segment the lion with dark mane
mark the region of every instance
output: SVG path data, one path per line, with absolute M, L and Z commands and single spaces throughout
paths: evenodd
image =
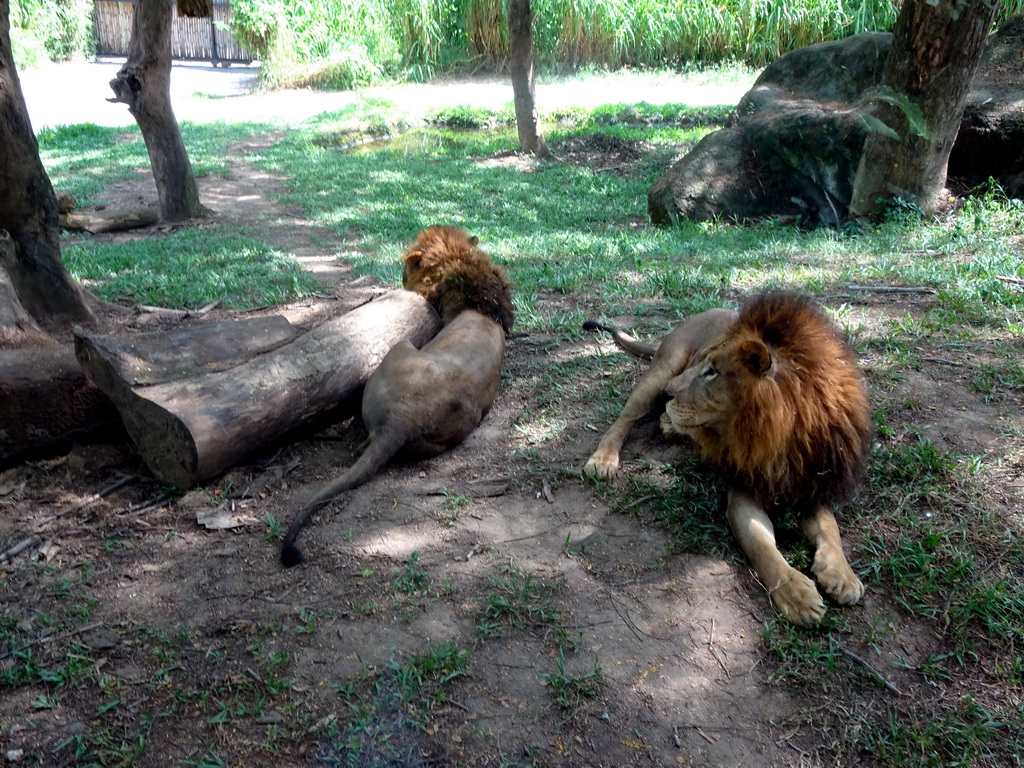
M 489 411 L 498 390 L 507 334 L 515 319 L 507 274 L 478 247 L 478 239 L 453 226 L 433 226 L 421 231 L 404 256 L 403 287 L 421 294 L 439 311 L 443 329 L 419 351 L 408 340 L 393 347 L 367 381 L 362 400 L 362 417 L 369 434 L 358 460 L 344 473 L 312 497 L 293 519 L 281 547 L 281 561 L 286 566 L 296 565 L 304 558 L 295 543 L 302 527 L 313 510 L 371 478 L 390 459 L 400 453 L 410 458 L 432 457 L 463 441 Z
M 787 509 L 798 513 L 801 529 L 816 549 L 812 571 L 823 590 L 841 605 L 853 604 L 861 598 L 864 588 L 846 560 L 832 506 L 848 498 L 861 479 L 871 435 L 871 416 L 863 381 L 843 335 L 814 302 L 791 293 L 775 292 L 754 296 L 735 314 L 716 309 L 687 321 L 691 329 L 685 344 L 675 346 L 676 375 L 658 382 L 669 399 L 661 422 L 665 433 L 686 435 L 695 441 L 703 457 L 719 470 L 728 484 L 727 516 L 730 526 L 779 612 L 798 625 L 812 625 L 823 617 L 826 605 L 812 580 L 789 565 L 776 547 L 771 516 Z M 604 441 L 587 465 L 588 474 L 607 477 L 608 446 Z M 640 344 L 633 354 L 645 351 Z

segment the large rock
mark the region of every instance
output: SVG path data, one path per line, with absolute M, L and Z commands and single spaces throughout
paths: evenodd
M 1009 20 L 990 38 L 974 81 L 956 141 L 950 155 L 948 166 L 948 176 L 965 185 L 974 186 L 991 178 L 997 179 L 1009 197 L 1024 198 L 1024 15 L 1018 15 Z
M 863 119 L 870 106 L 870 89 L 879 85 L 892 37 L 886 33 L 865 33 L 837 41 L 818 44 L 786 54 L 766 68 L 738 104 L 725 128 L 709 135 L 653 184 L 648 195 L 649 213 L 654 224 L 668 224 L 679 219 L 704 220 L 721 217 L 739 220 L 767 216 L 798 216 L 806 222 L 835 224 L 845 220 L 868 123 Z M 1024 17 L 1015 17 L 992 38 L 978 72 L 961 132 L 950 159 L 950 175 L 971 186 L 994 176 L 1012 196 L 1020 196 L 1024 172 L 1024 114 L 1021 110 L 1024 69 Z

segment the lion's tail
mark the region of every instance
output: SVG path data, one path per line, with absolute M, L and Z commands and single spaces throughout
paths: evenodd
M 627 353 L 641 359 L 651 360 L 657 351 L 657 347 L 647 343 L 642 342 L 627 334 L 614 325 L 603 324 L 593 319 L 584 322 L 583 327 L 584 331 L 601 330 L 610 334 L 617 345 Z
M 364 451 L 352 466 L 339 477 L 324 487 L 300 510 L 292 521 L 282 544 L 280 558 L 284 567 L 291 567 L 303 561 L 304 557 L 296 545 L 296 541 L 304 524 L 312 512 L 344 492 L 360 485 L 372 477 L 397 453 L 404 443 L 401 435 L 386 429 L 379 434 L 374 435 Z

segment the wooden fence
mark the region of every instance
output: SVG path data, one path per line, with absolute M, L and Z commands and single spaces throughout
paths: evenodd
M 178 16 L 176 3 L 173 12 L 172 35 L 172 58 L 182 60 L 203 60 L 226 66 L 231 63 L 251 63 L 254 57 L 234 37 L 226 27 L 231 11 L 230 0 L 213 0 L 213 18 L 191 18 Z M 133 0 L 95 0 L 95 29 L 98 55 L 111 56 L 126 56 L 131 35 L 133 12 Z

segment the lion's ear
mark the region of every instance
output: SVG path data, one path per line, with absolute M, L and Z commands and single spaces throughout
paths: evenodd
M 772 366 L 772 357 L 769 349 L 764 343 L 756 339 L 749 339 L 740 343 L 737 349 L 737 355 L 740 363 L 745 366 L 753 375 L 762 376 L 768 373 Z
M 469 238 L 469 242 L 470 246 L 475 247 L 479 244 L 479 240 L 477 236 L 470 236 Z
M 405 254 L 404 260 L 405 264 L 414 268 L 419 266 L 423 255 L 423 250 L 412 250 Z

